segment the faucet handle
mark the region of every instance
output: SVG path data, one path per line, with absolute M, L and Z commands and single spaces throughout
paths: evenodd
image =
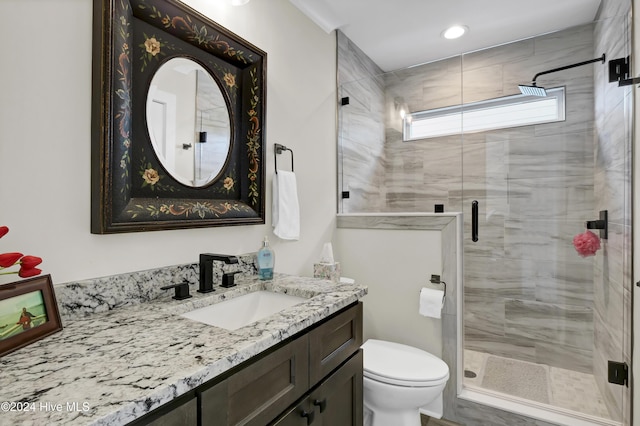
M 193 297 L 189 292 L 189 284 L 187 281 L 162 287 L 160 288 L 164 290 L 175 288 L 175 294 L 172 298 L 176 300 L 182 300 Z
M 232 272 L 227 272 L 223 273 L 222 282 L 221 287 L 225 287 L 227 288 L 231 287 L 236 286 L 235 281 L 234 283 L 235 274 L 243 272 L 241 271 L 234 271 Z

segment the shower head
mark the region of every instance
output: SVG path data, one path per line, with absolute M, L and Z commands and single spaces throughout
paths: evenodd
M 519 85 L 520 92 L 524 95 L 533 96 L 546 97 L 547 95 L 546 89 L 543 87 L 538 87 L 534 81 L 531 85 Z

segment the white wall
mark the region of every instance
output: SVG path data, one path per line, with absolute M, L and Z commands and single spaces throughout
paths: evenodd
M 200 252 L 238 254 L 256 251 L 264 235 L 269 235 L 276 254 L 276 271 L 311 276 L 313 262 L 317 260 L 324 242 L 329 241 L 335 225 L 336 155 L 335 35 L 323 32 L 286 0 L 252 0 L 247 6 L 231 7 L 225 1 L 189 0 L 185 2 L 267 52 L 267 115 L 266 134 L 267 206 L 271 205 L 271 184 L 274 164 L 273 143 L 282 143 L 294 149 L 302 220 L 300 242 L 279 242 L 271 231 L 271 215 L 269 206 L 265 225 L 148 232 L 113 235 L 94 235 L 90 233 L 90 139 L 92 4 L 91 0 L 1 0 L 0 16 L 6 17 L 0 27 L 2 62 L 0 69 L 0 225 L 10 226 L 11 232 L 0 241 L 0 252 L 18 251 L 43 257 L 42 269 L 58 283 L 196 261 Z
M 338 228 L 335 235 L 334 245 L 336 260 L 341 263 L 342 275 L 353 279 L 368 286 L 368 294 L 363 298 L 364 340 L 371 338 L 393 341 L 420 348 L 440 357 L 442 353 L 442 326 L 441 319 L 423 317 L 418 313 L 420 288 L 425 287 L 432 287 L 429 281 L 431 274 L 442 275 L 442 251 L 441 232 L 428 230 L 346 229 Z

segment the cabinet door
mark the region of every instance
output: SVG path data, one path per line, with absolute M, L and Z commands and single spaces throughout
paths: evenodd
M 354 356 L 325 380 L 309 397 L 309 401 L 315 414 L 315 420 L 314 425 L 331 426 L 362 426 L 363 422 L 363 353 L 360 349 Z
M 197 399 L 193 397 L 183 402 L 171 403 L 158 410 L 157 416 L 154 415 L 154 420 L 146 420 L 141 423 L 150 426 L 197 426 Z M 163 411 L 167 411 L 162 414 L 158 414 Z
M 314 385 L 336 368 L 360 348 L 362 344 L 362 303 L 360 302 L 325 322 L 309 333 L 310 351 L 310 386 Z
M 263 426 L 271 421 L 305 393 L 309 389 L 308 376 L 308 336 L 302 336 L 247 366 L 228 378 L 210 388 L 200 392 L 201 425 L 233 425 L 237 424 Z

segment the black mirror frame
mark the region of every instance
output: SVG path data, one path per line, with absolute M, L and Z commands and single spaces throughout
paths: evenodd
M 94 0 L 93 41 L 91 199 L 91 233 L 98 234 L 265 223 L 265 187 L 264 152 L 266 105 L 266 53 L 178 0 Z M 188 187 L 175 180 L 162 166 L 153 149 L 148 135 L 144 110 L 147 89 L 154 72 L 164 61 L 177 56 L 186 56 L 201 63 L 217 80 L 230 109 L 232 129 L 232 149 L 220 179 L 203 188 Z M 143 36 L 148 42 L 152 37 L 156 47 L 140 42 Z

